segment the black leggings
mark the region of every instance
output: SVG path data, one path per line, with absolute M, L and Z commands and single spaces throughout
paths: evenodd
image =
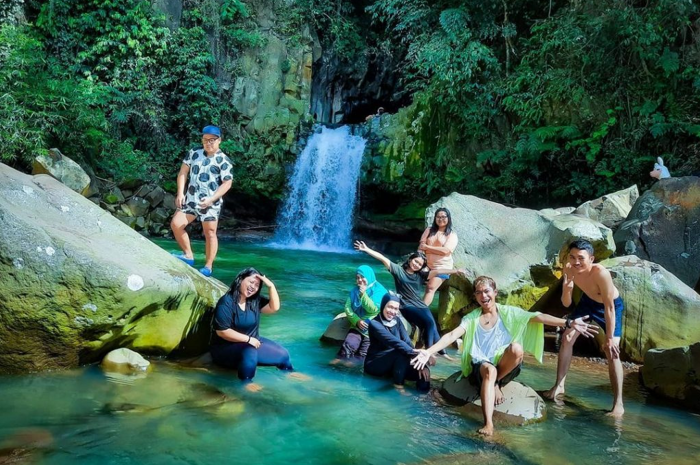
M 435 320 L 429 308 L 428 307 L 406 306 L 401 309 L 401 313 L 408 322 L 418 327 L 421 332 L 421 340 L 423 341 L 425 348 L 428 348 L 435 344 L 440 338 L 440 337 Z
M 244 380 L 250 380 L 255 376 L 256 366 L 275 366 L 279 369 L 293 371 L 289 353 L 285 348 L 271 340 L 261 337 L 259 339 L 262 345 L 257 349 L 246 342 L 237 342 L 222 344 L 212 345 L 210 349 L 213 361 L 218 365 L 226 368 L 237 369 L 239 379 Z
M 367 354 L 370 343 L 368 336 L 364 336 L 355 329 L 351 329 L 345 339 L 342 346 L 337 355 L 338 358 L 350 358 L 355 357 L 360 358 L 364 358 Z
M 381 377 L 392 377 L 394 384 L 403 385 L 406 380 L 411 381 L 416 381 L 416 386 L 418 390 L 426 391 L 430 389 L 430 381 L 421 380 L 418 375 L 418 371 L 410 365 L 411 356 L 395 350 L 393 352 L 376 357 L 371 360 L 366 360 L 364 366 L 364 372 L 371 375 Z

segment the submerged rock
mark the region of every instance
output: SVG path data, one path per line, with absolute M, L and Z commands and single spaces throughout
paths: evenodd
M 700 278 L 700 202 L 700 177 L 689 176 L 663 179 L 655 183 L 652 188 L 641 195 L 630 212 L 626 220 L 615 233 L 615 240 L 618 250 L 618 254 L 635 255 L 643 259 L 659 264 L 682 280 L 688 286 L 694 287 Z
M 638 187 L 634 185 L 629 188 L 605 195 L 597 199 L 586 202 L 579 206 L 573 213 L 587 217 L 599 222 L 612 229 L 616 229 L 621 223 L 625 221 L 633 206 L 639 197 Z
M 453 254 L 456 267 L 466 267 L 469 273 L 468 279 L 458 275 L 451 276 L 448 292 L 441 292 L 439 324 L 443 328 L 452 328 L 458 323 L 461 309 L 476 306 L 471 303 L 473 291 L 471 282 L 479 275 L 488 275 L 496 280 L 502 302 L 529 309 L 553 287 L 557 285 L 561 277 L 562 249 L 574 239 L 582 238 L 593 242 L 597 259 L 603 259 L 612 255 L 615 249 L 612 232 L 609 228 L 588 218 L 570 214 L 547 214 L 523 208 L 511 208 L 475 197 L 454 193 L 441 199 L 426 210 L 426 225 L 432 224 L 435 210 L 440 207 L 447 207 L 451 213 L 454 231 L 458 234 L 459 243 Z
M 126 348 L 120 348 L 112 351 L 107 354 L 102 361 L 101 365 L 104 371 L 112 371 L 121 373 L 144 372 L 150 369 L 150 362 L 145 359 L 138 353 Z
M 543 399 L 531 388 L 515 381 L 513 381 L 502 388 L 505 400 L 502 404 L 495 406 L 494 421 L 522 425 L 543 420 L 546 413 L 546 408 Z M 447 402 L 457 405 L 464 406 L 467 412 L 481 414 L 481 404 L 479 388 L 471 384 L 467 378 L 461 377 L 461 372 L 457 372 L 444 381 L 440 389 L 440 393 Z
M 227 288 L 216 280 L 206 278 L 135 232 L 88 200 L 47 175 L 27 176 L 0 163 L 0 277 L 0 373 L 18 373 L 68 367 L 99 360 L 105 353 L 116 347 L 130 348 L 145 354 L 166 355 L 177 349 L 202 353 L 208 343 L 209 325 L 201 320 Z
M 680 347 L 669 349 L 651 349 L 645 354 L 643 367 L 641 371 L 643 384 L 654 393 L 663 397 L 676 400 L 682 405 L 700 412 L 700 341 L 690 346 Z
M 623 317 L 623 330 L 621 349 L 625 359 L 639 363 L 643 361 L 645 353 L 650 349 L 683 346 L 700 340 L 700 295 L 660 265 L 643 260 L 635 256 L 625 256 L 609 259 L 601 262 L 611 273 L 615 285 L 618 289 L 625 305 Z
M 50 149 L 49 155 L 40 155 L 35 158 L 32 170 L 32 174 L 36 175 L 41 174 L 48 174 L 61 182 L 74 191 L 84 195 L 88 194 L 91 180 L 89 175 L 81 168 L 79 164 L 64 155 L 57 149 Z

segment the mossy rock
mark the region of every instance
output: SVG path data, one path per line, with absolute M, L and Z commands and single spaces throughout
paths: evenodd
M 0 163 L 0 223 L 3 233 L 0 237 L 0 305 L 0 373 L 20 373 L 75 366 L 99 360 L 110 350 L 121 347 L 129 348 L 144 354 L 167 355 L 176 350 L 187 353 L 205 351 L 210 330 L 205 317 L 227 288 L 221 282 L 206 278 L 152 243 L 97 206 L 49 176 L 27 176 Z

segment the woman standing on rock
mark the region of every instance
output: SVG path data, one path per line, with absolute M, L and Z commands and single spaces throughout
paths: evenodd
M 217 365 L 238 370 L 238 378 L 248 382 L 255 376 L 256 366 L 275 366 L 281 370 L 293 370 L 288 351 L 280 345 L 259 335 L 260 317 L 261 313 L 269 314 L 277 312 L 281 306 L 279 296 L 273 282 L 253 268 L 246 268 L 237 275 L 229 290 L 217 303 L 213 324 L 214 332 L 210 350 L 214 361 Z M 269 299 L 260 295 L 262 284 L 268 287 Z M 250 389 L 255 391 L 257 386 L 253 385 Z
M 423 294 L 425 282 L 439 274 L 445 274 L 464 273 L 464 270 L 432 270 L 427 274 L 423 272 L 426 262 L 425 255 L 421 252 L 413 252 L 401 267 L 392 262 L 382 254 L 367 247 L 365 243 L 357 240 L 354 244 L 355 249 L 366 253 L 381 262 L 394 278 L 396 291 L 401 295 L 401 311 L 406 320 L 420 329 L 423 342 L 425 347 L 429 347 L 436 343 L 440 338 L 435 320 L 430 310 L 419 297 Z M 444 350 L 439 355 L 445 355 Z
M 447 208 L 438 208 L 435 213 L 433 225 L 425 230 L 420 240 L 418 250 L 422 252 L 426 255 L 427 265 L 430 270 L 444 270 L 453 269 L 454 265 L 452 255 L 458 244 L 458 238 L 456 233 L 452 229 L 451 214 Z M 449 279 L 449 275 L 445 274 L 436 274 L 428 280 L 425 293 L 422 299 L 426 306 L 430 306 L 434 298 L 435 293 L 445 280 Z
M 560 327 L 571 328 L 586 337 L 591 337 L 598 333 L 597 327 L 584 322 L 588 315 L 574 320 L 559 318 L 537 312 L 529 312 L 517 307 L 496 304 L 497 289 L 495 281 L 491 277 L 481 276 L 474 281 L 475 297 L 481 308 L 466 315 L 458 327 L 441 338 L 438 343 L 426 350 L 419 351 L 419 355 L 412 360 L 412 366 L 420 371 L 429 361 L 431 356 L 463 336 L 462 375 L 469 378 L 469 382 L 480 388 L 480 394 L 485 425 L 478 432 L 484 435 L 492 436 L 494 428 L 492 419 L 495 406 L 505 401 L 501 388 L 518 376 L 520 372 L 525 351 L 531 353 L 541 364 L 544 347 L 544 335 L 543 324 Z
M 351 328 L 337 356 L 341 359 L 356 357 L 362 359 L 366 356 L 369 345 L 368 328 L 368 321 L 377 316 L 382 299 L 387 292 L 383 285 L 376 280 L 375 274 L 371 267 L 363 265 L 356 270 L 356 285 L 351 291 L 345 305 L 345 312 Z
M 418 353 L 414 348 L 399 316 L 400 298 L 396 293 L 386 293 L 381 302 L 381 312 L 369 322 L 369 333 L 370 345 L 364 364 L 364 372 L 373 376 L 386 377 L 392 377 L 394 384 L 401 388 L 406 380 L 416 381 L 416 387 L 423 392 L 430 389 L 430 372 L 426 365 L 417 370 L 411 366 L 410 361 Z

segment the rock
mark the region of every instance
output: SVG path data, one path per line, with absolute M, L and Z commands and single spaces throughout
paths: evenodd
M 615 285 L 618 289 L 625 305 L 623 317 L 623 330 L 621 349 L 625 359 L 640 363 L 644 360 L 645 353 L 650 349 L 683 346 L 700 340 L 700 295 L 660 265 L 643 260 L 635 256 L 624 256 L 606 260 L 600 263 L 610 270 Z
M 165 209 L 169 211 L 173 211 L 176 209 L 175 204 L 175 196 L 169 193 L 165 193 L 163 199 L 162 205 Z
M 501 388 L 505 398 L 505 402 L 495 407 L 494 421 L 519 425 L 523 425 L 544 420 L 546 409 L 543 399 L 531 388 L 514 381 Z M 464 406 L 467 412 L 478 414 L 482 418 L 479 388 L 471 384 L 467 378 L 460 378 L 462 372 L 456 372 L 444 381 L 440 389 L 440 393 L 445 400 L 456 405 Z
M 149 203 L 151 208 L 155 208 L 162 203 L 165 195 L 165 191 L 161 187 L 157 186 L 151 190 L 148 194 L 144 196 L 145 200 Z
M 0 373 L 20 373 L 70 367 L 99 360 L 114 347 L 128 348 L 144 354 L 164 356 L 175 352 L 183 354 L 204 352 L 208 344 L 210 328 L 206 318 L 227 287 L 215 279 L 206 278 L 124 225 L 117 219 L 54 179 L 46 175 L 28 176 L 0 163 L 0 279 Z
M 644 355 L 644 365 L 641 371 L 643 384 L 654 393 L 663 397 L 680 401 L 680 404 L 695 411 L 700 413 L 700 341 L 690 346 L 678 347 L 670 349 L 651 349 Z
M 132 229 L 135 229 L 137 219 L 131 216 L 117 215 L 116 218 L 127 226 Z
M 113 205 L 121 203 L 125 201 L 125 198 L 121 191 L 118 187 L 114 186 L 105 194 L 104 199 L 105 203 Z
M 335 317 L 321 337 L 320 340 L 326 342 L 337 344 L 342 344 L 350 329 L 350 326 L 345 313 L 340 313 Z
M 614 230 L 626 219 L 629 213 L 639 196 L 638 186 L 634 185 L 628 188 L 584 203 L 577 208 L 574 213 L 580 215 L 590 218 L 601 223 Z
M 152 211 L 149 215 L 149 220 L 153 223 L 162 224 L 160 225 L 166 224 L 170 216 L 164 208 L 160 207 Z
M 134 196 L 128 200 L 125 204 L 129 211 L 132 216 L 137 217 L 141 217 L 145 216 L 148 212 L 149 208 L 149 202 L 141 197 Z
M 126 348 L 121 348 L 110 351 L 103 359 L 101 365 L 103 370 L 122 373 L 143 372 L 149 370 L 151 364 L 138 353 Z
M 320 338 L 321 341 L 339 345 L 343 343 L 350 329 L 346 314 L 344 312 L 337 315 L 329 325 L 326 330 Z M 400 317 L 405 328 L 410 332 L 411 328 L 410 324 L 402 316 Z
M 652 188 L 641 195 L 630 212 L 626 220 L 614 234 L 619 254 L 636 255 L 643 259 L 659 264 L 675 275 L 689 286 L 694 287 L 700 278 L 700 202 L 700 177 L 689 176 L 663 179 L 655 183 Z
M 87 195 L 91 181 L 90 178 L 80 166 L 80 165 L 60 152 L 59 150 L 54 148 L 49 150 L 49 155 L 40 155 L 35 158 L 33 165 L 32 174 L 48 174 L 61 182 L 76 192 Z
M 471 275 L 467 278 L 452 274 L 447 292 L 441 292 L 439 323 L 442 328 L 451 329 L 459 322 L 461 309 L 476 307 L 471 303 L 473 291 L 471 281 L 479 275 L 487 275 L 494 278 L 499 288 L 501 302 L 529 309 L 553 287 L 559 283 L 563 258 L 560 254 L 567 244 L 577 238 L 587 239 L 593 243 L 597 258 L 602 259 L 611 256 L 614 250 L 612 231 L 603 225 L 590 219 L 570 214 L 543 214 L 537 211 L 520 208 L 511 208 L 475 197 L 454 193 L 441 199 L 426 210 L 425 218 L 428 225 L 432 223 L 435 210 L 440 207 L 447 207 L 452 214 L 453 228 L 459 236 L 459 243 L 453 255 L 456 267 L 465 267 Z
M 136 220 L 134 224 L 134 229 L 138 231 L 144 230 L 145 229 L 147 224 L 145 218 L 141 216 L 141 217 L 136 218 Z

